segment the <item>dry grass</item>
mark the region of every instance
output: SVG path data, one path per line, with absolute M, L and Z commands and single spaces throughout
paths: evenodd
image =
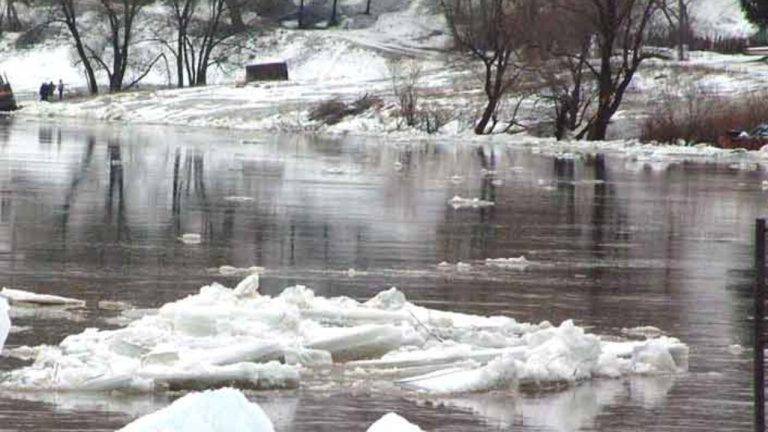
M 641 140 L 646 141 L 653 141 L 669 143 L 677 143 L 683 141 L 687 144 L 704 143 L 717 143 L 718 138 L 730 130 L 751 130 L 761 124 L 768 122 L 768 92 L 756 93 L 729 98 L 719 95 L 708 94 L 692 86 L 680 98 L 663 94 L 661 103 L 651 113 L 642 126 Z

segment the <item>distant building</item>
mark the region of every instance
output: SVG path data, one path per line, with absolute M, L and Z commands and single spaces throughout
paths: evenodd
M 284 61 L 277 63 L 269 63 L 257 64 L 246 66 L 246 82 L 261 81 L 284 81 L 289 79 L 287 65 Z

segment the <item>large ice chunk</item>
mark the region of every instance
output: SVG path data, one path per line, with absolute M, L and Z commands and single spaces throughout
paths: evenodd
M 140 418 L 121 429 L 120 432 L 274 432 L 273 424 L 258 404 L 248 401 L 241 391 L 230 388 L 225 388 L 217 390 L 198 393 L 191 393 L 177 400 L 169 406 L 156 412 Z
M 336 363 L 347 363 L 345 368 L 333 368 L 357 379 L 394 381 L 407 389 L 436 394 L 466 393 L 525 386 L 567 385 L 597 377 L 673 374 L 687 369 L 688 348 L 684 343 L 667 336 L 638 341 L 606 341 L 567 320 L 557 327 L 545 322 L 538 324 L 520 323 L 510 317 L 496 316 L 487 317 L 425 308 L 409 302 L 404 293 L 392 288 L 363 303 L 347 297 L 325 298 L 302 286 L 289 287 L 276 297 L 259 294 L 257 276 L 249 276 L 233 290 L 217 284 L 202 287 L 198 293 L 137 316 L 125 327 L 113 330 L 87 329 L 79 334 L 68 336 L 57 346 L 33 347 L 34 363 L 23 368 L 0 373 L 0 389 L 35 391 L 198 390 L 231 386 L 252 389 L 296 388 L 305 372 L 310 382 L 329 379 L 326 371 Z
M 4 345 L 10 331 L 11 324 L 9 314 L 9 305 L 4 297 L 0 296 L 0 352 L 2 352 Z
M 411 423 L 397 414 L 392 412 L 385 415 L 373 424 L 367 429 L 367 432 L 424 432 L 421 428 Z
M 3 288 L 0 292 L 0 296 L 4 297 L 12 303 L 18 303 L 42 306 L 84 306 L 85 302 L 81 300 L 53 295 L 41 294 L 15 289 Z

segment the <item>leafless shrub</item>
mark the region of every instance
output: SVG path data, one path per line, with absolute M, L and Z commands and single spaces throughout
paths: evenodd
M 378 109 L 383 105 L 383 101 L 380 97 L 373 95 L 366 94 L 356 100 L 349 106 L 347 111 L 347 115 L 358 115 L 370 109 Z
M 422 76 L 422 68 L 416 61 L 410 60 L 394 60 L 387 63 L 392 82 L 393 91 L 397 100 L 399 111 L 399 118 L 409 127 L 416 127 L 418 122 L 417 115 L 419 99 L 419 87 Z
M 768 107 L 765 103 L 768 93 L 746 95 L 735 98 L 730 98 L 706 92 L 703 88 L 691 85 L 684 89 L 682 96 L 667 92 L 661 98 L 661 102 L 655 107 L 642 126 L 641 140 L 646 141 L 653 141 L 671 143 L 683 142 L 687 144 L 704 143 L 716 143 L 718 138 L 730 130 L 750 130 L 768 121 Z
M 419 128 L 430 134 L 435 134 L 445 125 L 452 120 L 452 113 L 447 109 L 435 104 L 430 104 L 419 110 L 418 115 L 418 124 Z
M 309 112 L 309 118 L 311 121 L 320 122 L 324 124 L 331 125 L 337 124 L 342 121 L 345 117 L 350 116 L 358 115 L 370 109 L 380 107 L 383 102 L 379 97 L 366 94 L 351 103 L 347 103 L 337 98 L 331 99 L 323 102 Z
M 312 121 L 316 121 L 331 125 L 339 123 L 346 115 L 347 111 L 347 104 L 338 99 L 331 99 L 321 103 L 309 113 L 309 119 Z

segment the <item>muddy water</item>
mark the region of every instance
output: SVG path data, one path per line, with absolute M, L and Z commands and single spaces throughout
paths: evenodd
M 138 308 L 152 308 L 194 292 L 202 285 L 216 281 L 231 285 L 238 279 L 219 275 L 218 266 L 264 266 L 263 289 L 270 295 L 299 282 L 326 296 L 345 295 L 363 300 L 390 286 L 398 286 L 412 301 L 432 307 L 473 313 L 510 315 L 522 321 L 560 321 L 570 318 L 600 334 L 620 335 L 622 328 L 653 324 L 692 347 L 690 373 L 677 377 L 597 381 L 560 391 L 518 394 L 496 393 L 432 400 L 350 381 L 286 392 L 252 393 L 283 431 L 360 431 L 387 411 L 397 411 L 430 431 L 539 430 L 635 431 L 640 430 L 750 430 L 750 352 L 734 356 L 727 348 L 734 343 L 749 346 L 750 239 L 754 217 L 766 212 L 768 194 L 762 190 L 763 171 L 744 172 L 709 164 L 644 165 L 608 155 L 604 164 L 589 162 L 564 163 L 520 148 L 352 139 L 328 140 L 294 136 L 253 136 L 227 132 L 171 128 L 0 121 L 0 285 L 85 299 L 89 305 L 82 311 L 16 314 L 9 347 L 59 342 L 64 336 L 91 327 L 110 328 L 115 312 L 97 308 L 100 300 L 124 301 Z M 114 430 L 139 415 L 168 404 L 167 396 L 107 397 L 103 395 L 0 394 L 0 431 Z M 535 263 L 525 271 L 490 269 L 481 264 L 484 259 L 522 256 Z M 498 205 L 486 210 L 453 210 L 446 202 L 455 195 L 493 200 Z M 471 263 L 468 273 L 437 270 L 440 261 Z M 188 245 L 178 240 L 185 233 L 201 234 L 201 245 Z M 23 362 L 0 357 L 0 370 L 20 366 Z

